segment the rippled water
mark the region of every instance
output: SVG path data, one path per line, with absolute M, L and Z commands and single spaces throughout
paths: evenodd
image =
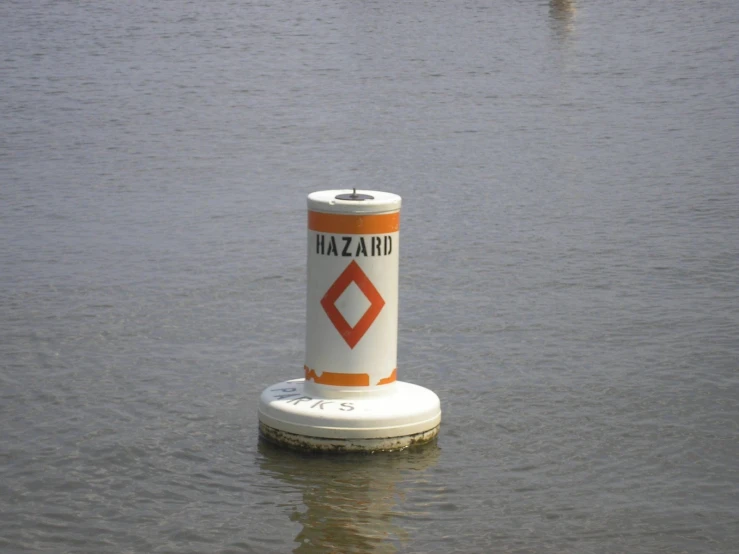
M 6 0 L 0 11 L 0 552 L 576 552 L 734 552 L 739 544 L 739 101 L 739 5 L 732 0 L 653 2 L 630 0 L 335 2 L 100 2 Z M 269 384 L 300 375 L 303 362 L 305 282 L 305 197 L 310 191 L 347 186 L 388 190 L 403 195 L 399 378 L 429 387 L 441 396 L 444 420 L 438 442 L 424 449 L 374 456 L 323 458 L 291 453 L 258 443 L 257 396 Z

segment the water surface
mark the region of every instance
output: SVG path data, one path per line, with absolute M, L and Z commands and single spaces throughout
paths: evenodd
M 739 161 L 739 7 L 731 0 L 666 2 L 585 0 L 291 2 L 49 2 L 22 0 L 0 4 L 0 374 L 0 549 L 4 552 L 459 552 L 580 553 L 733 552 L 739 542 Z M 257 441 L 257 398 L 263 387 L 301 374 L 305 320 L 305 196 L 316 189 L 352 187 L 384 189 L 402 195 L 399 376 L 438 392 L 445 417 L 438 441 L 428 448 L 384 456 L 324 458 L 284 452 Z

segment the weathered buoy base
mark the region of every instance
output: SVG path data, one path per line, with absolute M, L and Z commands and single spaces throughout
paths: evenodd
M 304 451 L 346 453 L 359 452 L 387 452 L 401 450 L 411 447 L 426 444 L 432 441 L 438 434 L 440 425 L 428 431 L 409 436 L 372 439 L 331 439 L 298 435 L 279 430 L 260 423 L 260 436 L 267 441 L 287 448 Z
M 296 379 L 272 385 L 261 394 L 259 410 L 260 433 L 268 441 L 294 449 L 333 452 L 365 452 L 398 450 L 429 442 L 438 435 L 441 418 L 440 402 L 437 394 L 420 386 L 399 381 L 383 387 L 383 391 L 372 391 L 365 395 L 352 395 L 340 397 L 316 394 L 316 389 L 302 379 Z

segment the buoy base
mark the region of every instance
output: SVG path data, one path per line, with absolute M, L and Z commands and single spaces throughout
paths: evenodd
M 365 452 L 398 450 L 432 441 L 438 434 L 441 418 L 440 402 L 437 395 L 431 391 L 417 385 L 397 381 L 380 392 L 374 391 L 366 396 L 354 396 L 343 398 L 315 396 L 315 388 L 307 387 L 304 379 L 296 379 L 276 384 L 266 389 L 261 395 L 259 410 L 260 433 L 268 441 L 294 449 L 331 452 Z
M 414 446 L 430 443 L 438 434 L 440 425 L 426 432 L 407 436 L 375 439 L 332 439 L 304 436 L 282 431 L 260 423 L 259 429 L 261 437 L 271 443 L 295 450 L 307 451 L 345 453 L 360 452 L 387 452 L 401 450 Z

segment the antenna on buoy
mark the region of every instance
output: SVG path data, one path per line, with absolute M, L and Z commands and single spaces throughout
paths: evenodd
M 441 418 L 440 400 L 435 393 L 423 387 L 397 380 L 397 351 L 400 196 L 388 192 L 366 191 L 372 194 L 358 193 L 354 187 L 351 192 L 333 190 L 314 192 L 308 196 L 308 270 L 304 377 L 278 383 L 263 391 L 259 405 L 259 432 L 266 440 L 296 449 L 340 452 L 394 450 L 431 441 L 438 434 Z
M 354 187 L 352 193 L 344 193 L 336 195 L 335 198 L 341 200 L 363 201 L 366 200 L 374 200 L 374 196 L 367 194 L 357 193 L 357 189 Z

